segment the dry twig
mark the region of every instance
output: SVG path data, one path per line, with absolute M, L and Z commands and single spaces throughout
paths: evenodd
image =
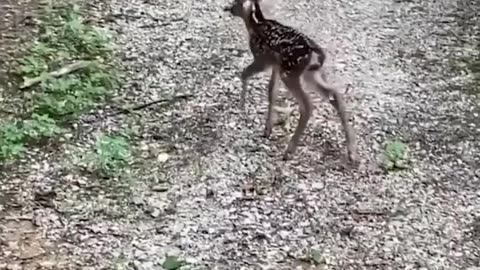
M 167 98 L 158 99 L 153 101 L 129 107 L 121 108 L 116 112 L 107 115 L 107 117 L 117 116 L 118 115 L 122 114 L 126 114 L 149 107 L 156 104 L 168 102 L 174 102 L 180 100 L 184 100 L 192 97 L 195 95 L 189 94 L 181 94 L 183 95 L 178 95 L 173 97 Z
M 30 87 L 43 81 L 44 79 L 48 77 L 52 77 L 56 78 L 76 71 L 82 69 L 89 67 L 89 66 L 94 63 L 90 61 L 80 61 L 73 63 L 63 67 L 58 70 L 50 72 L 47 74 L 43 74 L 37 77 L 33 78 L 26 78 L 23 83 L 20 87 L 20 89 L 24 89 Z

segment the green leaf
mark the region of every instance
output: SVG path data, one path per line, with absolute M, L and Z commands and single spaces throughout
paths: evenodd
M 179 269 L 182 265 L 183 262 L 178 259 L 178 257 L 174 256 L 166 256 L 165 260 L 162 265 L 163 268 L 167 270 L 174 270 Z
M 323 264 L 324 262 L 323 254 L 322 254 L 320 250 L 316 249 L 312 249 L 311 252 L 311 257 L 313 261 L 317 264 Z
M 399 141 L 395 141 L 386 145 L 386 153 L 389 159 L 393 161 L 400 159 L 402 159 L 405 157 L 406 149 L 407 148 L 405 144 Z

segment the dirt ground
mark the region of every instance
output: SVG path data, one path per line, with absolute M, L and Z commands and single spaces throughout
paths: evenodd
M 0 168 L 0 269 L 159 269 L 167 254 L 181 256 L 192 269 L 478 269 L 480 262 L 480 102 L 478 94 L 471 90 L 474 76 L 465 71 L 464 59 L 478 59 L 477 42 L 478 27 L 465 26 L 467 20 L 474 20 L 480 9 L 477 1 L 453 1 L 335 0 L 317 1 L 299 0 L 265 1 L 266 15 L 301 29 L 327 49 L 331 80 L 354 87 L 346 97 L 357 133 L 362 164 L 356 170 L 342 167 L 344 142 L 339 122 L 330 105 L 317 102 L 314 114 L 296 156 L 288 162 L 281 161 L 281 155 L 298 117 L 297 111 L 283 127 L 276 127 L 271 141 L 262 137 L 266 99 L 267 73 L 251 80 L 246 114 L 238 106 L 240 84 L 237 74 L 251 61 L 243 24 L 221 12 L 226 1 L 164 0 L 89 1 L 92 19 L 116 33 L 117 52 L 127 81 L 115 99 L 122 104 L 138 104 L 161 97 L 187 93 L 195 95 L 191 99 L 147 108 L 137 113 L 94 119 L 88 116 L 78 121 L 72 137 L 57 149 L 33 148 L 26 158 L 13 165 Z M 132 140 L 138 158 L 127 171 L 125 182 L 101 179 L 86 175 L 72 165 L 72 156 L 90 145 L 93 137 L 100 131 L 117 131 L 123 129 L 135 130 Z M 8 74 L 10 62 L 22 53 L 21 47 L 35 34 L 36 1 L 2 1 L 0 7 L 0 104 L 5 105 L 10 91 L 16 91 L 15 78 Z M 409 168 L 386 173 L 379 168 L 385 143 L 398 137 L 409 146 Z M 319 250 L 320 258 L 314 267 L 304 262 L 311 249 Z M 295 104 L 282 87 L 282 103 L 294 108 Z

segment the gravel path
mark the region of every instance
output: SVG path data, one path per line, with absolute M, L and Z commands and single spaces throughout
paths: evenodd
M 240 20 L 225 16 L 221 10 L 226 1 L 167 0 L 163 1 L 134 0 L 92 4 L 98 17 L 109 18 L 108 26 L 119 33 L 118 43 L 128 81 L 121 98 L 126 103 L 142 103 L 159 97 L 189 93 L 196 95 L 192 99 L 145 110 L 140 118 L 123 116 L 86 127 L 87 132 L 106 128 L 115 130 L 139 122 L 142 135 L 138 144 L 146 161 L 139 166 L 128 204 L 111 203 L 111 193 L 89 194 L 76 186 L 66 185 L 57 199 L 60 212 L 38 209 L 35 215 L 43 220 L 50 238 L 58 241 L 58 253 L 71 258 L 70 263 L 87 267 L 81 269 L 113 269 L 112 265 L 124 265 L 128 269 L 158 269 L 166 254 L 178 254 L 196 269 L 346 269 L 475 269 L 480 266 L 480 127 L 478 97 L 466 94 L 461 85 L 471 77 L 451 75 L 446 65 L 447 49 L 454 42 L 441 33 L 457 30 L 451 15 L 459 7 L 445 0 L 435 4 L 422 1 L 283 0 L 266 2 L 268 16 L 301 29 L 328 50 L 328 65 L 332 70 L 330 79 L 341 85 L 353 84 L 347 98 L 357 132 L 362 165 L 356 170 L 340 167 L 344 153 L 344 141 L 339 121 L 328 104 L 318 102 L 301 147 L 291 161 L 283 162 L 281 156 L 298 116 L 297 111 L 284 127 L 276 126 L 273 141 L 262 138 L 266 102 L 267 73 L 251 81 L 247 115 L 238 110 L 240 83 L 237 73 L 253 59 L 247 49 L 246 32 Z M 410 147 L 409 169 L 386 173 L 378 168 L 386 141 L 401 138 Z M 32 174 L 52 177 L 64 167 L 61 163 L 37 168 Z M 320 266 L 308 268 L 303 259 L 311 249 L 319 250 Z M 65 182 L 80 176 L 64 173 L 57 178 Z M 284 103 L 294 107 L 293 101 L 282 87 Z M 168 148 L 170 158 L 165 161 L 163 154 Z

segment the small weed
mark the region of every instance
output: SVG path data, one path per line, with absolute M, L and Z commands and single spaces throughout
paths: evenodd
M 407 145 L 398 140 L 387 142 L 385 149 L 385 154 L 383 167 L 388 171 L 398 169 L 405 169 L 407 166 L 407 162 L 408 160 L 407 155 L 408 149 Z
M 111 136 L 102 135 L 97 141 L 95 145 L 94 150 L 87 158 L 90 170 L 99 174 L 100 176 L 108 178 L 118 176 L 122 173 L 124 168 L 128 166 L 132 159 L 132 153 L 129 144 L 125 138 L 120 136 Z
M 162 264 L 162 268 L 166 269 L 167 270 L 175 270 L 179 269 L 184 265 L 184 261 L 180 260 L 179 259 L 177 256 L 171 256 L 167 255 L 163 263 Z

